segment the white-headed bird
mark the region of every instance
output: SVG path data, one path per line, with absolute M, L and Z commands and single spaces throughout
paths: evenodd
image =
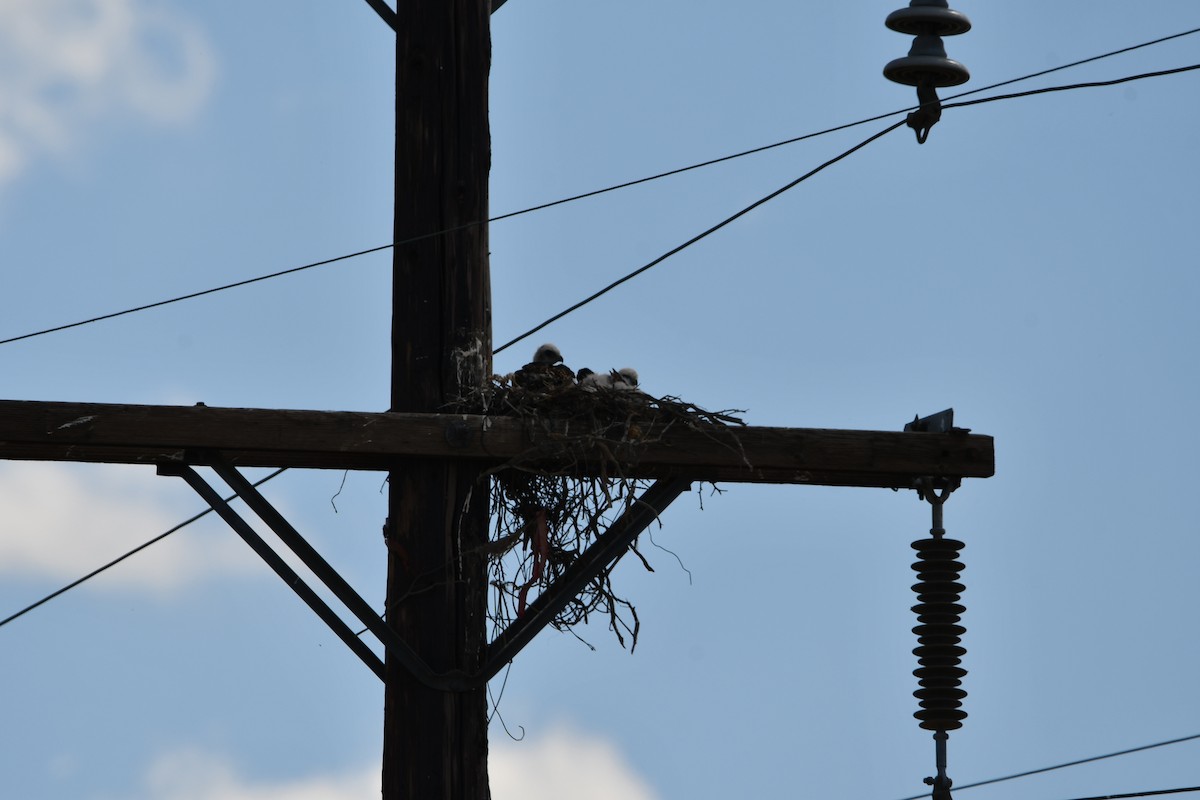
M 574 372 L 562 363 L 563 359 L 560 351 L 553 343 L 546 343 L 537 348 L 532 361 L 512 374 L 513 386 L 530 391 L 546 392 L 574 385 L 576 380 Z
M 637 371 L 630 367 L 625 367 L 612 372 L 612 388 L 622 391 L 640 391 L 639 386 L 639 379 Z

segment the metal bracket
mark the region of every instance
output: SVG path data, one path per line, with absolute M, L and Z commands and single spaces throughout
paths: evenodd
M 903 430 L 907 432 L 922 432 L 943 433 L 960 430 L 966 431 L 970 429 L 954 429 L 953 424 L 954 410 L 950 408 L 925 417 L 914 416 L 913 421 L 906 423 Z
M 907 115 L 906 122 L 907 126 L 913 129 L 919 144 L 924 144 L 932 127 L 941 119 L 942 106 L 934 84 L 922 83 L 917 86 L 919 108 Z
M 953 407 L 924 417 L 914 416 L 913 420 L 904 425 L 903 432 L 969 434 L 971 429 L 955 427 Z M 921 499 L 928 500 L 935 505 L 935 514 L 940 514 L 940 505 L 950 493 L 961 486 L 961 477 L 948 478 L 943 476 L 928 476 L 915 480 L 911 488 L 915 489 Z M 938 503 L 937 488 L 944 491 Z
M 521 618 L 513 622 L 488 645 L 482 669 L 473 675 L 462 671 L 435 672 L 256 489 L 253 485 L 218 453 L 206 451 L 194 455 L 212 469 L 380 642 L 397 662 L 421 683 L 438 690 L 460 692 L 481 688 L 523 649 L 585 585 L 622 556 L 636 537 L 647 528 L 673 500 L 690 488 L 690 481 L 664 478 L 651 486 L 568 568 L 560 579 L 537 597 Z M 189 464 L 173 461 L 158 464 L 158 473 L 183 478 L 381 680 L 385 680 L 385 664 L 222 497 Z

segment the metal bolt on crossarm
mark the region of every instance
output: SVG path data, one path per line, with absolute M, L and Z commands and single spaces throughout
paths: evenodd
M 919 143 L 924 143 L 932 126 L 941 118 L 941 104 L 935 89 L 963 84 L 969 80 L 970 74 L 964 65 L 947 57 L 941 37 L 965 33 L 972 27 L 969 19 L 960 12 L 950 9 L 946 0 L 911 0 L 909 7 L 895 10 L 884 20 L 887 27 L 898 32 L 913 35 L 913 43 L 907 56 L 890 61 L 883 69 L 884 76 L 895 82 L 916 87 L 921 108 L 909 114 L 907 124 L 914 129 Z

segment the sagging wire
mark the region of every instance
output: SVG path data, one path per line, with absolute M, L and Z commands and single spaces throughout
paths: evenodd
M 738 211 L 725 219 L 608 285 L 584 299 L 556 314 L 495 349 L 496 354 L 525 339 L 560 319 L 597 299 L 615 288 L 656 266 L 669 258 L 728 225 L 753 210 L 786 192 L 825 169 L 887 134 L 907 124 L 902 120 L 876 133 L 847 150 Z
M 197 521 L 213 511 L 210 507 L 189 518 L 111 561 L 0 621 L 0 627 L 2 627 L 92 578 L 161 540 Z M 284 472 L 287 468 L 280 468 L 254 483 L 253 486 L 257 487 L 271 480 Z M 229 502 L 233 501 L 238 495 L 234 494 L 224 499 Z
M 1008 100 L 1045 94 L 1088 88 L 1108 87 L 1138 80 L 1160 77 L 1183 73 L 1200 69 L 1200 63 L 1182 67 L 1145 73 L 1114 79 L 1048 87 L 960 102 L 944 104 L 943 109 L 972 106 L 1003 100 Z
M 1049 772 L 1135 753 L 1200 739 L 1200 733 L 1186 736 L 1121 750 L 1101 755 L 1066 762 L 1049 766 L 956 786 L 954 791 L 959 792 L 964 790 L 1008 781 L 1037 774 Z M 929 792 L 898 799 L 899 800 L 921 800 L 930 796 Z M 1082 798 L 1078 800 L 1092 800 Z
M 1126 800 L 1130 798 L 1137 798 L 1200 791 L 1200 786 L 1157 790 L 1149 790 L 1130 793 L 1114 794 L 1081 798 L 1073 798 L 1073 800 Z
M 495 355 L 580 308 L 714 232 L 876 139 L 904 124 L 900 122 L 876 134 L 847 151 L 754 203 L 693 238 L 495 349 Z M 484 223 L 469 223 L 454 228 L 372 248 L 165 300 L 1 340 L 2 345 L 97 322 L 337 262 L 467 228 Z M 487 221 L 496 221 L 695 169 L 876 120 L 909 110 L 905 109 L 698 164 L 495 217 Z M 961 102 L 944 104 L 943 108 L 965 107 L 997 101 L 1084 88 L 1106 87 L 1153 77 L 1160 77 L 1200 69 L 1200 63 L 1178 68 L 1134 75 L 1116 79 L 1050 87 Z M 209 513 L 209 508 L 71 583 L 0 621 L 0 628 L 95 576 Z M 951 100 L 1166 41 L 1200 32 L 1197 28 L 956 95 L 946 98 Z M 287 470 L 283 467 L 255 484 L 260 485 Z M 962 789 L 981 784 L 972 784 L 958 787 Z
M 164 306 L 343 261 L 448 234 L 546 209 L 714 165 L 913 111 L 918 105 L 904 108 L 697 163 L 547 202 L 492 217 L 484 221 L 475 221 L 403 240 L 397 241 L 223 285 L 74 322 L 47 328 L 0 340 L 0 346 Z M 948 101 L 1042 76 L 1198 33 L 1199 27 L 1003 81 L 947 97 Z M 1112 84 L 1078 84 L 1072 88 Z M 1063 90 L 1051 88 L 1032 92 L 1037 93 Z M 1147 77 L 1143 75 L 1123 79 L 1119 82 Z M 1026 95 L 1014 94 L 1002 96 L 1007 99 Z M 991 102 L 991 98 L 974 102 Z
M 583 300 L 567 308 L 497 348 L 494 352 L 498 353 L 543 329 L 558 320 L 579 309 L 693 244 L 829 166 L 907 122 L 903 121 L 878 133 L 787 185 L 750 205 L 725 220 L 641 267 L 620 278 Z M 1200 63 L 1188 66 L 1136 75 L 1105 81 L 1098 81 L 1044 88 L 942 105 L 942 109 L 972 106 L 1003 100 L 1078 89 L 1105 87 L 1145 79 L 1177 74 L 1200 69 Z

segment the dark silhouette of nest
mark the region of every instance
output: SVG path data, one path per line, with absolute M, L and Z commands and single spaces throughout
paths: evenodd
M 455 406 L 455 410 L 523 419 L 534 446 L 530 451 L 490 471 L 491 513 L 489 580 L 494 594 L 488 617 L 497 631 L 521 616 L 537 594 L 553 584 L 621 514 L 631 507 L 652 481 L 627 476 L 624 469 L 636 461 L 642 449 L 676 426 L 706 431 L 738 447 L 732 428 L 745 424 L 730 411 L 710 412 L 674 397 L 654 397 L 643 392 L 606 389 L 589 390 L 573 384 L 537 392 L 495 381 Z M 594 578 L 552 621 L 553 628 L 569 633 L 597 616 L 605 620 L 621 645 L 635 649 L 640 625 L 635 606 L 613 590 L 611 565 Z M 635 543 L 630 548 L 648 570 L 654 571 Z M 586 466 L 586 474 L 601 477 L 577 477 Z

